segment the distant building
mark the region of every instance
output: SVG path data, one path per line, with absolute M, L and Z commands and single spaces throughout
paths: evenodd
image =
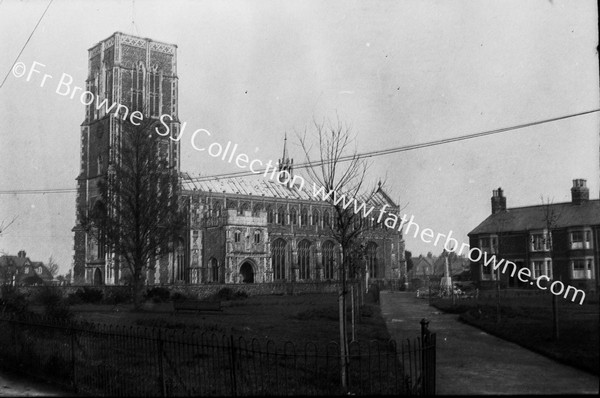
M 506 199 L 501 188 L 494 190 L 491 200 L 492 214 L 468 234 L 471 248 L 476 247 L 501 259 L 509 260 L 517 264 L 517 271 L 511 278 L 509 266 L 507 274 L 500 273 L 500 281 L 506 287 L 530 287 L 531 283 L 523 283 L 517 278 L 518 269 L 529 267 L 533 280 L 545 275 L 554 280 L 560 279 L 565 285 L 569 284 L 577 288 L 593 291 L 598 291 L 598 272 L 600 237 L 600 200 L 590 200 L 585 179 L 575 179 L 571 190 L 572 198 L 571 202 L 551 204 L 549 208 L 544 205 L 540 205 L 512 208 L 507 208 Z M 497 277 L 490 267 L 483 266 L 483 260 L 471 263 L 473 278 L 484 286 L 495 282 Z M 556 217 L 551 231 L 547 231 L 546 222 L 548 211 Z M 551 247 L 554 253 L 551 257 Z
M 443 253 L 438 256 L 434 256 L 430 251 L 426 256 L 420 255 L 417 259 L 413 258 L 413 268 L 409 273 L 409 279 L 415 288 L 425 285 L 430 280 L 439 282 L 445 271 L 445 258 Z M 460 256 L 451 251 L 448 255 L 448 260 L 450 273 L 453 280 L 470 280 L 470 262 L 466 257 Z
M 26 252 L 22 250 L 16 256 L 6 255 L 0 256 L 0 284 L 17 286 L 22 285 L 35 285 L 48 283 L 52 281 L 53 277 L 45 265 L 41 262 L 33 262 L 26 256 Z

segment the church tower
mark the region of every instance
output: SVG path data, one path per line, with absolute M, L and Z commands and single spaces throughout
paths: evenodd
M 84 120 L 81 125 L 80 146 L 80 170 L 77 179 L 77 194 L 76 201 L 77 211 L 88 212 L 99 198 L 98 182 L 105 178 L 111 165 L 115 161 L 120 142 L 123 115 L 138 111 L 142 113 L 144 120 L 169 115 L 165 120 L 170 125 L 171 137 L 178 137 L 180 127 L 178 115 L 177 45 L 169 44 L 117 32 L 88 50 L 88 75 L 86 81 L 86 90 L 94 94 L 94 101 L 86 107 Z M 74 284 L 117 284 L 120 277 L 118 262 L 107 250 L 103 242 L 98 242 L 82 229 L 77 217 L 74 233 L 74 259 L 73 280 Z M 180 172 L 180 143 L 164 136 L 161 147 L 170 167 Z

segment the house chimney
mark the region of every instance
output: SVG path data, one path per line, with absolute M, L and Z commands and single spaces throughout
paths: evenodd
M 573 179 L 573 186 L 571 189 L 572 199 L 572 203 L 579 205 L 589 200 L 589 189 L 586 185 L 586 179 Z
M 22 250 L 18 252 L 18 258 L 25 258 L 26 256 L 26 252 L 23 250 Z
M 503 192 L 501 188 L 496 189 L 498 190 L 493 190 L 493 195 L 491 199 L 492 213 L 493 214 L 495 214 L 501 211 L 505 211 L 506 209 L 506 197 L 503 196 Z

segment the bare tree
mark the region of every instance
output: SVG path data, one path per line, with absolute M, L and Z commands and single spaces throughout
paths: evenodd
M 95 237 L 99 245 L 104 245 L 109 253 L 113 253 L 129 272 L 132 288 L 133 299 L 136 310 L 141 307 L 146 270 L 154 268 L 157 259 L 174 250 L 175 243 L 185 224 L 185 214 L 180 202 L 177 169 L 169 167 L 166 157 L 168 138 L 161 137 L 153 131 L 155 123 L 151 120 L 142 121 L 139 126 L 126 121 L 121 124 L 121 135 L 115 159 L 109 166 L 105 177 L 98 185 L 101 198 L 91 209 L 79 209 L 79 215 L 83 228 Z
M 48 260 L 46 267 L 53 277 L 56 277 L 59 271 L 59 266 L 54 259 L 52 255 L 51 255 Z
M 348 384 L 348 342 L 346 317 L 346 296 L 348 292 L 347 281 L 349 273 L 358 274 L 363 271 L 352 268 L 352 257 L 360 257 L 360 246 L 359 239 L 367 223 L 360 214 L 355 214 L 353 206 L 343 206 L 351 200 L 367 203 L 377 191 L 378 187 L 366 188 L 365 177 L 369 164 L 359 157 L 355 143 L 355 137 L 351 132 L 349 127 L 343 123 L 337 118 L 336 122 L 326 121 L 320 122 L 314 121 L 315 135 L 308 139 L 306 132 L 299 139 L 307 160 L 310 165 L 307 169 L 308 176 L 318 189 L 323 188 L 325 193 L 331 193 L 328 200 L 334 210 L 334 221 L 329 223 L 331 235 L 337 241 L 341 248 L 341 256 L 339 264 L 339 278 L 341 285 L 338 298 L 339 310 L 340 339 L 341 371 L 342 385 L 345 389 Z M 317 149 L 313 152 L 312 138 L 316 141 Z M 347 199 L 334 203 L 334 199 L 338 199 L 343 195 Z M 358 261 L 353 264 L 362 263 Z
M 543 207 L 543 219 L 546 236 L 546 243 L 545 247 L 549 254 L 552 270 L 552 279 L 560 281 L 562 278 L 555 264 L 553 240 L 552 239 L 553 230 L 557 227 L 557 223 L 560 216 L 549 197 L 545 199 L 541 195 L 541 200 Z M 559 340 L 559 325 L 558 302 L 557 296 L 552 293 L 553 332 L 553 337 L 555 340 Z
M 5 219 L 1 221 L 0 222 L 0 237 L 4 235 L 7 229 L 16 221 L 17 217 L 18 216 L 15 216 L 11 219 Z

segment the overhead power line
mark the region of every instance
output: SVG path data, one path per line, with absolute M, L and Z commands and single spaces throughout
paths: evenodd
M 543 124 L 580 116 L 593 113 L 600 112 L 600 109 L 586 111 L 562 116 L 498 129 L 432 141 L 424 143 L 414 144 L 367 152 L 359 154 L 342 157 L 336 161 L 341 162 L 348 161 L 357 158 L 367 158 L 387 155 L 395 153 L 402 152 L 447 144 L 492 135 Z M 6 190 L 0 191 L 0 195 L 33 194 L 58 194 L 73 193 L 78 190 L 71 188 L 58 188 L 55 189 Z M 254 173 L 250 171 L 233 172 L 189 178 L 186 180 L 197 182 L 220 178 L 240 177 L 242 176 L 257 175 L 268 169 L 262 169 Z M 305 168 L 319 165 L 327 162 L 317 161 L 295 164 L 294 168 Z
M 341 157 L 335 162 L 343 162 L 358 158 L 367 158 L 386 155 L 401 152 L 435 146 L 487 136 L 547 123 L 599 112 L 600 108 L 592 110 L 538 121 L 521 124 L 513 126 L 471 134 L 422 143 L 396 147 Z M 204 181 L 209 179 L 260 174 L 246 171 L 195 177 L 190 179 L 192 181 Z M 294 164 L 294 168 L 306 168 L 328 163 L 324 161 L 309 162 Z M 266 168 L 259 171 L 264 172 Z
M 1 84 L 0 85 L 1 89 L 10 74 L 14 66 L 23 52 L 36 30 L 49 8 L 53 1 L 54 0 L 50 0 L 46 8 L 33 29 L 27 40 L 21 49 L 19 53 L 15 59 L 13 63 L 9 69 Z

